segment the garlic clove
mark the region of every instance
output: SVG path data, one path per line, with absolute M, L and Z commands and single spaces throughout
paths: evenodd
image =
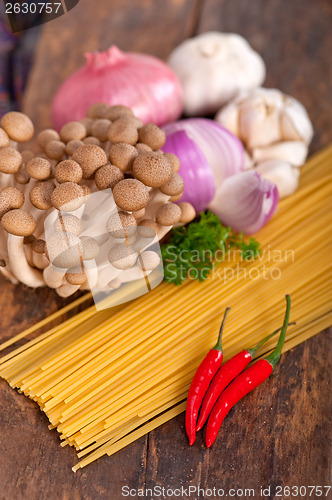
M 277 187 L 279 194 L 280 198 L 283 198 L 292 194 L 297 190 L 299 183 L 300 172 L 299 168 L 293 166 L 289 163 L 285 161 L 279 160 L 270 160 L 261 162 L 257 165 L 256 170 L 265 178 L 274 183 Z
M 264 160 L 283 160 L 288 162 L 292 165 L 298 167 L 303 165 L 307 156 L 308 152 L 308 147 L 304 142 L 300 141 L 285 141 L 267 147 L 257 148 L 253 148 L 252 155 L 255 162 L 260 162 Z
M 239 136 L 249 150 L 251 150 L 256 147 L 266 146 L 280 140 L 279 111 L 276 105 L 261 102 L 252 108 L 248 106 L 240 110 L 239 115 Z
M 238 105 L 234 102 L 233 102 L 221 109 L 217 114 L 215 118 L 217 122 L 218 122 L 226 128 L 232 133 L 239 138 L 240 131 L 239 130 L 239 109 Z
M 281 114 L 281 133 L 284 140 L 303 140 L 307 145 L 311 142 L 313 135 L 313 127 L 306 111 L 303 105 L 299 102 L 291 97 L 287 97 L 285 103 L 285 108 Z

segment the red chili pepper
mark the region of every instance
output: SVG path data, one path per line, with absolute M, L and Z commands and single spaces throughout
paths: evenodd
M 213 379 L 204 398 L 200 411 L 196 430 L 197 432 L 202 429 L 209 415 L 220 395 L 235 377 L 241 373 L 254 358 L 261 346 L 282 329 L 279 328 L 258 343 L 254 348 L 243 350 L 238 353 L 232 358 L 222 365 Z M 290 325 L 295 323 L 289 323 Z
M 217 344 L 208 353 L 199 366 L 192 381 L 188 394 L 186 411 L 185 424 L 186 432 L 189 439 L 189 444 L 191 445 L 195 442 L 196 432 L 196 426 L 199 409 L 204 396 L 212 379 L 222 363 L 223 357 L 223 353 L 221 340 L 226 317 L 230 309 L 231 308 L 226 308 L 220 329 Z
M 281 355 L 281 351 L 284 343 L 287 328 L 289 323 L 289 319 L 291 303 L 290 295 L 286 295 L 287 306 L 284 321 L 276 348 L 270 355 L 265 358 L 259 360 L 242 373 L 236 377 L 234 381 L 226 388 L 219 398 L 212 411 L 208 421 L 206 435 L 206 444 L 209 448 L 216 439 L 217 434 L 224 419 L 232 407 L 241 399 L 268 378 L 273 371 Z

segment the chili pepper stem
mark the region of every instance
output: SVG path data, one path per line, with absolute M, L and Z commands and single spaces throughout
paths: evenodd
M 255 356 L 257 351 L 271 338 L 283 329 L 280 327 L 264 338 L 255 346 L 252 348 L 246 350 L 250 353 L 252 360 Z M 292 322 L 287 325 L 290 326 L 297 324 L 296 323 L 296 322 Z
M 224 315 L 220 328 L 217 342 L 213 349 L 216 350 L 223 352 L 222 345 L 222 337 L 223 331 L 228 313 L 230 311 L 230 307 L 226 307 Z
M 286 303 L 287 301 L 285 316 L 283 325 L 281 329 L 281 333 L 276 347 L 272 353 L 265 358 L 265 359 L 272 365 L 273 371 L 277 363 L 280 358 L 282 349 L 284 344 L 287 328 L 289 324 L 290 311 L 291 307 L 291 299 L 290 295 L 286 295 Z

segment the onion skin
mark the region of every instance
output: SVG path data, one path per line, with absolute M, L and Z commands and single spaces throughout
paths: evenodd
M 153 123 L 160 125 L 175 120 L 181 115 L 183 108 L 183 94 L 181 85 L 175 73 L 162 61 L 152 56 L 135 53 L 124 53 L 113 45 L 108 51 L 86 54 L 86 64 L 67 79 L 59 89 L 55 96 L 52 107 L 52 120 L 55 129 L 59 130 L 66 122 L 79 120 L 85 117 L 88 107 L 97 102 L 104 102 L 110 105 L 124 105 L 131 108 L 135 115 L 145 123 Z

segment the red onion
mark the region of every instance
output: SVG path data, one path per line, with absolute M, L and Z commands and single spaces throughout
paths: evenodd
M 72 75 L 59 89 L 54 99 L 52 107 L 52 120 L 55 128 L 60 129 L 66 122 L 80 119 L 84 117 L 89 106 L 97 102 L 104 102 L 110 105 L 122 104 L 131 108 L 136 116 L 146 123 L 150 122 L 160 125 L 175 120 L 181 115 L 183 108 L 183 97 L 181 85 L 173 71 L 162 61 L 150 55 L 123 52 L 113 45 L 107 52 L 86 53 L 86 64 Z
M 236 231 L 240 231 L 246 234 L 252 234 L 256 232 L 264 226 L 272 216 L 276 210 L 278 202 L 278 192 L 277 188 L 273 183 L 262 177 L 256 171 L 250 170 L 227 178 L 217 190 L 216 195 L 208 207 L 226 224 Z
M 180 201 L 190 202 L 195 208 L 196 212 L 204 211 L 215 195 L 216 185 L 213 173 L 207 160 L 202 151 L 192 139 L 190 139 L 185 131 L 180 130 L 168 135 L 163 150 L 166 152 L 174 152 L 181 159 L 181 165 L 179 173 L 182 177 L 184 181 L 184 191 Z

